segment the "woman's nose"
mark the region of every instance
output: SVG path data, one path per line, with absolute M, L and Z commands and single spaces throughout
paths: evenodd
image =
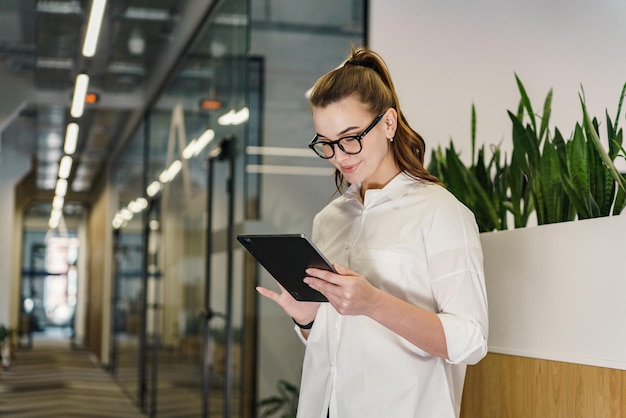
M 335 148 L 334 159 L 339 162 L 347 160 L 351 155 L 346 153 L 337 146 Z

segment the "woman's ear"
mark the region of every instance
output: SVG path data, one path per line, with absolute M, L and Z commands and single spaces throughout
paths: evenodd
M 396 133 L 397 125 L 397 121 L 398 117 L 397 112 L 394 108 L 390 108 L 386 113 L 383 119 L 385 125 L 388 138 L 394 138 Z

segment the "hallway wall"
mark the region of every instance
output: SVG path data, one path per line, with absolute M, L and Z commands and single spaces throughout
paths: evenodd
M 16 237 L 12 239 L 0 239 L 0 323 L 13 327 L 18 325 L 18 312 L 20 263 L 21 245 L 16 245 L 21 243 L 21 222 L 16 218 L 15 207 L 15 186 L 19 181 L 30 169 L 31 162 L 29 155 L 16 149 L 1 137 L 0 142 L 0 197 L 0 232 L 3 237 Z
M 112 193 L 106 187 L 98 196 L 89 214 L 87 230 L 88 264 L 86 283 L 87 303 L 86 345 L 89 350 L 96 354 L 101 363 L 105 365 L 109 363 L 110 326 L 111 322 L 110 316 L 112 253 L 112 242 L 109 211 L 110 200 L 108 196 Z

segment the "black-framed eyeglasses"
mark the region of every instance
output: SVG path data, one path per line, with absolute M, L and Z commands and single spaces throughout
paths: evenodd
M 342 137 L 334 141 L 320 140 L 317 134 L 310 142 L 308 146 L 320 157 L 324 159 L 331 159 L 335 154 L 335 145 L 337 145 L 344 153 L 353 155 L 361 152 L 362 148 L 361 141 L 376 125 L 382 118 L 386 112 L 386 111 L 377 116 L 373 121 L 361 134 Z

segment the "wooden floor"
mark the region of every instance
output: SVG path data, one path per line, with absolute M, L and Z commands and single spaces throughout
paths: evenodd
M 8 370 L 0 372 L 0 416 L 14 418 L 31 417 L 42 418 L 105 417 L 109 418 L 122 417 L 127 418 L 144 417 L 112 377 L 95 362 L 87 351 L 79 349 L 72 349 L 67 339 L 44 339 L 35 342 L 32 349 L 19 349 Z

